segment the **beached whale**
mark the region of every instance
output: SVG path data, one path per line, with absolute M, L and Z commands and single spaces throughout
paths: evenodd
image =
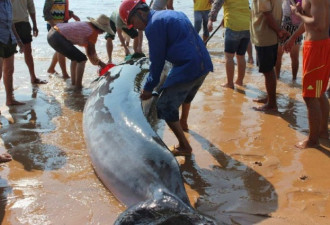
M 190 203 L 185 190 L 178 163 L 166 146 L 149 124 L 143 112 L 139 95 L 145 78 L 148 73 L 149 61 L 146 57 L 136 61 L 131 61 L 111 69 L 109 74 L 101 78 L 97 83 L 86 103 L 83 116 L 83 126 L 85 138 L 94 169 L 103 183 L 118 199 L 128 207 L 116 220 L 115 224 L 126 225 L 132 224 L 169 225 L 199 225 L 216 224 L 210 219 L 205 217 L 194 210 Z

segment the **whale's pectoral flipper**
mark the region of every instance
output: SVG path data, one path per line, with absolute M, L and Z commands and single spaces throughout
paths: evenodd
M 130 207 L 119 216 L 115 223 L 115 225 L 178 225 L 216 225 L 216 223 L 210 219 L 203 216 L 190 207 L 177 197 L 169 193 L 162 192 L 162 194 L 135 205 Z

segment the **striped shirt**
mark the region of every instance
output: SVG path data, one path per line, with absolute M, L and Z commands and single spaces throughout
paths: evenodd
M 96 30 L 90 22 L 73 22 L 69 23 L 61 23 L 57 24 L 54 28 L 62 35 L 73 44 L 76 45 L 85 46 L 85 47 L 90 43 L 95 44 L 97 40 L 98 34 L 97 30 Z

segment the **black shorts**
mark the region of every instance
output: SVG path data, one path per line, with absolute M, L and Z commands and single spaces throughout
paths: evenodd
M 17 44 L 11 44 L 11 40 L 10 39 L 9 44 L 4 44 L 0 42 L 0 57 L 3 58 L 8 58 L 15 54 L 16 52 L 17 54 L 16 48 Z
M 179 120 L 179 108 L 183 103 L 187 103 L 187 104 L 191 103 L 200 87 L 203 83 L 205 79 L 206 75 L 204 75 L 196 79 L 187 83 L 180 83 L 163 89 L 161 93 L 157 102 L 157 113 L 159 119 L 163 119 L 167 122 L 175 122 Z
M 47 38 L 48 42 L 52 48 L 66 57 L 73 61 L 81 62 L 86 61 L 87 61 L 87 56 L 83 53 L 77 48 L 69 41 L 57 31 L 53 28 L 49 31 Z
M 137 30 L 132 28 L 130 29 L 126 28 L 122 28 L 122 29 L 129 37 L 133 39 L 137 37 L 138 36 L 138 32 Z M 116 34 L 117 30 L 115 23 L 111 20 L 110 21 L 110 26 L 114 33 L 115 34 Z M 105 39 L 111 38 L 113 40 L 115 39 L 115 35 L 109 34 L 111 33 L 107 33 L 105 36 Z
M 262 73 L 266 73 L 272 71 L 276 64 L 278 47 L 278 44 L 274 44 L 276 45 L 260 47 L 256 46 L 255 47 L 257 55 L 257 64 L 259 68 L 259 72 Z
M 31 26 L 29 22 L 18 22 L 14 24 L 15 26 L 15 28 L 23 44 L 27 44 L 32 42 L 32 36 L 31 32 L 32 30 Z

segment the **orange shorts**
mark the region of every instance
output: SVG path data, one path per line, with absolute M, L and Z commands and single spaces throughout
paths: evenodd
M 304 41 L 303 52 L 303 77 L 302 82 L 303 86 L 302 91 L 303 89 L 303 97 L 309 97 L 318 98 L 326 91 L 329 79 L 330 73 L 330 38 L 325 40 L 313 41 Z

